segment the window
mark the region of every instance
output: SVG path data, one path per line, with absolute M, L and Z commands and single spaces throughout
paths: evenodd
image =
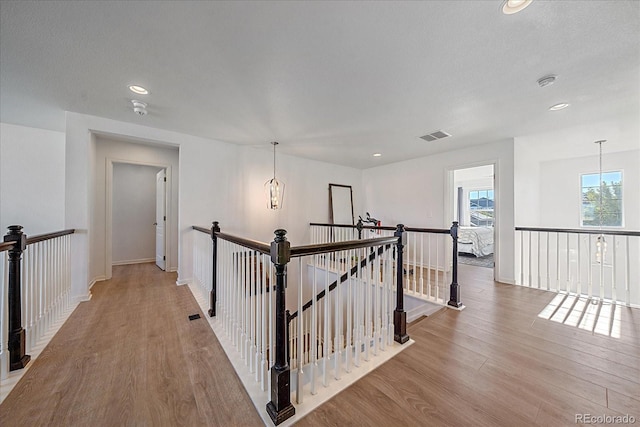
M 469 202 L 470 222 L 472 226 L 494 226 L 494 192 L 491 188 L 486 190 L 471 190 L 469 193 Z
M 621 227 L 623 223 L 622 198 L 622 171 L 602 172 L 602 183 L 599 183 L 599 174 L 585 174 L 581 175 L 581 197 L 582 201 L 581 210 L 581 226 L 590 227 L 606 226 L 611 227 Z

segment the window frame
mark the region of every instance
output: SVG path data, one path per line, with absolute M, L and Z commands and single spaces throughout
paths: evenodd
M 603 170 L 602 175 L 614 173 L 620 173 L 620 179 L 621 194 L 620 201 L 620 225 L 604 225 L 596 224 L 592 225 L 584 223 L 583 192 L 583 177 L 591 175 L 600 175 L 600 171 L 579 174 L 579 226 L 582 228 L 594 229 L 603 228 L 610 228 L 617 229 L 625 227 L 624 202 L 625 198 L 624 171 L 622 169 L 613 169 L 609 170 Z
M 492 200 L 493 206 L 490 211 L 493 212 L 492 223 L 490 226 L 486 225 L 483 227 L 495 227 L 495 218 L 496 214 L 495 203 L 495 188 L 491 186 L 476 186 L 478 187 L 473 187 L 466 191 L 466 202 L 467 208 L 470 217 L 471 209 L 471 193 L 476 192 L 480 193 L 481 192 L 487 192 L 487 200 Z M 494 193 L 491 199 L 488 198 L 488 193 L 490 192 Z M 469 217 L 470 226 L 475 226 L 471 224 L 471 221 Z M 487 207 L 486 210 L 490 210 Z

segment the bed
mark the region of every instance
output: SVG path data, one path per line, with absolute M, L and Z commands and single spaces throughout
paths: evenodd
M 458 232 L 458 253 L 474 254 L 477 257 L 481 257 L 489 255 L 493 253 L 494 243 L 494 231 L 493 227 L 459 227 Z

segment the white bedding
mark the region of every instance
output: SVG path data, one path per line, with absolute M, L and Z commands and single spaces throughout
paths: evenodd
M 491 227 L 459 227 L 458 232 L 458 252 L 470 253 L 478 257 L 486 256 L 493 253 L 494 237 L 494 229 Z

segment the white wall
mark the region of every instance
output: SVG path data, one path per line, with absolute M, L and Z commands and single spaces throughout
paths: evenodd
M 568 228 L 580 228 L 581 186 L 580 175 L 587 173 L 599 173 L 599 159 L 597 155 L 593 156 L 548 161 L 540 163 L 540 187 L 538 211 L 541 225 L 545 227 Z M 619 152 L 608 154 L 603 154 L 602 171 L 623 170 L 623 195 L 624 229 L 638 231 L 640 226 L 640 149 L 635 151 Z
M 0 233 L 5 234 L 7 226 L 16 224 L 23 225 L 25 234 L 32 235 L 64 229 L 65 171 L 65 134 L 59 132 L 0 123 Z
M 243 229 L 253 238 L 268 241 L 273 240 L 273 231 L 278 228 L 285 228 L 288 232 L 287 236 L 293 245 L 310 243 L 310 231 L 309 222 L 329 223 L 329 183 L 352 185 L 355 216 L 362 212 L 361 205 L 362 195 L 361 170 L 277 153 L 277 178 L 285 183 L 285 191 L 283 208 L 278 210 L 267 210 L 263 184 L 273 176 L 273 153 L 268 150 L 248 148 L 240 148 L 240 164 L 242 165 L 241 188 L 244 189 L 240 207 L 244 213 L 244 222 Z
M 540 210 L 540 160 L 539 158 L 540 148 L 537 144 L 533 144 L 527 140 L 516 139 L 514 151 L 514 163 L 515 225 L 521 227 L 538 227 L 542 226 L 539 214 Z
M 178 225 L 178 283 L 185 283 L 191 280 L 193 267 L 192 254 L 193 225 L 210 226 L 212 220 L 219 221 L 223 230 L 255 239 L 270 241 L 276 228 L 285 228 L 293 244 L 308 243 L 309 221 L 328 221 L 328 186 L 330 182 L 354 186 L 355 211 L 360 210 L 361 190 L 361 172 L 355 169 L 278 154 L 278 175 L 287 185 L 283 210 L 269 212 L 264 203 L 263 183 L 272 176 L 273 156 L 267 141 L 265 150 L 242 147 L 213 140 L 75 113 L 67 113 L 66 152 L 67 165 L 66 186 L 67 191 L 66 208 L 66 225 L 75 227 L 83 232 L 72 249 L 80 266 L 90 264 L 90 270 L 78 269 L 73 276 L 74 292 L 79 298 L 88 297 L 88 284 L 104 271 L 103 251 L 104 232 L 102 214 L 105 202 L 102 196 L 104 169 L 103 137 L 95 138 L 94 134 L 113 135 L 115 139 L 139 140 L 157 144 L 179 146 L 179 188 L 177 192 L 179 200 Z M 112 140 L 130 150 L 132 144 Z M 141 153 L 137 160 L 149 158 Z
M 363 171 L 364 208 L 385 225 L 395 225 L 400 222 L 410 226 L 437 228 L 449 228 L 451 224 L 449 219 L 453 214 L 452 194 L 448 192 L 453 185 L 453 170 L 486 164 L 495 163 L 495 184 L 496 202 L 495 206 L 497 222 L 496 233 L 496 280 L 507 283 L 514 283 L 514 221 L 514 198 L 513 139 L 477 146 L 465 150 L 448 152 L 369 169 Z
M 113 168 L 113 182 L 112 191 L 113 197 L 112 212 L 112 260 L 114 264 L 123 264 L 155 260 L 155 228 L 154 223 L 156 219 L 156 174 L 161 168 L 141 165 L 122 163 L 114 163 Z
M 122 163 L 156 165 L 167 165 L 172 175 L 168 178 L 170 194 L 169 210 L 167 216 L 167 237 L 169 241 L 169 250 L 167 254 L 167 269 L 172 272 L 178 269 L 178 250 L 177 246 L 178 238 L 178 206 L 179 180 L 178 149 L 174 147 L 135 143 L 118 140 L 98 134 L 95 138 L 95 165 L 93 173 L 94 181 L 92 206 L 94 210 L 92 215 L 91 280 L 108 278 L 109 274 L 107 254 L 115 254 L 115 216 L 112 217 L 111 240 L 107 234 L 108 210 L 108 191 L 107 178 L 112 164 Z M 152 193 L 154 210 L 155 210 L 155 174 L 154 172 Z M 154 221 L 154 215 L 147 225 L 150 229 Z M 109 251 L 108 244 L 110 240 L 113 250 Z M 116 206 L 112 206 L 113 213 Z
M 637 210 L 625 205 L 628 219 L 638 211 L 636 202 L 639 192 L 633 190 L 640 185 L 635 173 L 638 169 L 640 142 L 640 122 L 635 126 L 620 127 L 618 117 L 551 131 L 544 133 L 515 137 L 514 161 L 515 165 L 515 185 L 516 225 L 523 227 L 579 227 L 579 194 L 576 189 L 579 185 L 579 173 L 598 172 L 598 147 L 593 141 L 600 140 L 608 140 L 603 146 L 604 169 L 610 169 L 616 165 L 618 159 L 622 159 L 615 153 L 623 153 L 625 168 L 632 172 L 627 179 L 625 172 L 624 181 L 628 183 L 625 196 Z M 561 203 L 562 208 L 553 213 L 544 206 L 544 215 L 540 208 L 550 202 Z M 546 163 L 545 172 L 541 169 Z

